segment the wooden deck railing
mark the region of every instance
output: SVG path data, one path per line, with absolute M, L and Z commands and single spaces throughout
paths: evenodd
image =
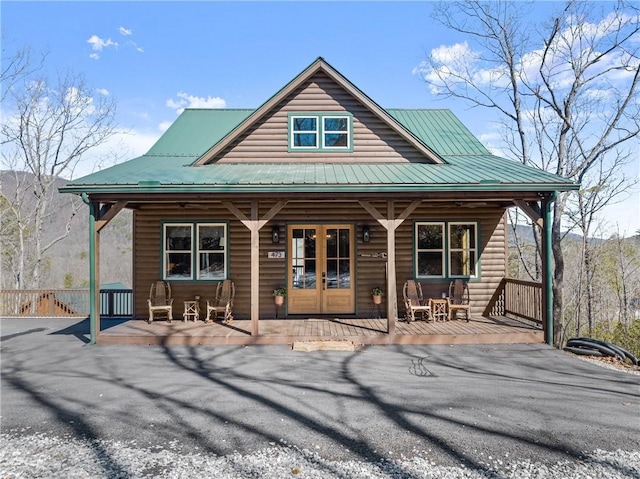
M 527 281 L 509 278 L 503 278 L 490 301 L 485 311 L 485 315 L 492 316 L 504 316 L 516 319 L 524 319 L 542 325 L 543 323 L 542 284 L 537 282 Z
M 0 317 L 88 317 L 90 308 L 89 289 L 49 289 L 47 290 L 0 290 Z M 124 317 L 132 315 L 132 290 L 122 289 L 102 289 L 100 293 L 101 317 Z

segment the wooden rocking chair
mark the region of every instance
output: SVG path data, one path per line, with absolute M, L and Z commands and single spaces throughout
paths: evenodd
M 151 286 L 148 300 L 149 314 L 148 323 L 152 323 L 154 319 L 154 314 L 161 313 L 165 314 L 169 323 L 172 321 L 172 308 L 173 300 L 171 297 L 171 288 L 169 284 L 163 281 L 156 281 Z
M 233 319 L 232 312 L 235 293 L 235 288 L 234 283 L 230 280 L 224 280 L 218 284 L 216 291 L 216 299 L 213 301 L 207 299 L 207 315 L 205 320 L 205 324 L 211 321 L 211 313 L 213 312 L 214 321 L 216 321 L 219 313 L 223 314 L 223 323 L 230 323 Z
M 460 279 L 451 282 L 449 288 L 449 320 L 455 319 L 459 311 L 464 312 L 466 321 L 469 322 L 470 316 L 470 309 L 469 298 L 468 283 Z
M 416 320 L 416 313 L 420 314 L 423 320 L 430 318 L 430 306 L 424 303 L 422 292 L 421 285 L 412 280 L 409 280 L 404 283 L 403 292 L 407 322 L 411 322 Z

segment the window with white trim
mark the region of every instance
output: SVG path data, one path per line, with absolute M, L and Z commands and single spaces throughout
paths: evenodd
M 163 227 L 163 280 L 210 280 L 217 281 L 227 279 L 227 250 L 226 235 L 227 225 L 223 223 L 165 223 Z
M 415 229 L 414 251 L 415 273 L 417 278 L 435 278 L 476 277 L 478 273 L 477 269 L 478 265 L 477 226 L 477 222 L 453 222 L 442 221 L 438 222 L 415 222 Z
M 448 223 L 449 235 L 449 277 L 472 277 L 476 276 L 477 256 L 476 223 L 456 223 Z
M 416 223 L 416 275 L 419 277 L 443 277 L 445 269 L 444 231 L 445 227 L 445 223 Z
M 289 113 L 289 151 L 352 151 L 352 115 L 341 113 Z

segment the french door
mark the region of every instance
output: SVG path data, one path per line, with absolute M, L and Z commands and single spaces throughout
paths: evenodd
M 350 225 L 305 225 L 288 225 L 289 250 L 287 259 L 289 269 L 288 300 L 288 313 L 293 314 L 351 314 L 355 312 L 354 275 L 354 227 Z

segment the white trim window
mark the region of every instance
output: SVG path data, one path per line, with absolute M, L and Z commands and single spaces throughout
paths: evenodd
M 227 278 L 227 225 L 223 223 L 165 223 L 163 227 L 163 280 L 206 280 L 219 281 Z
M 416 222 L 414 234 L 414 269 L 416 278 L 432 279 L 441 278 L 478 278 L 478 222 L 460 222 L 440 221 L 438 222 Z
M 322 147 L 324 149 L 340 149 L 342 150 L 350 148 L 350 117 L 342 115 L 341 116 L 335 115 L 337 116 L 323 116 Z
M 165 224 L 163 234 L 164 241 L 163 262 L 163 278 L 171 280 L 187 280 L 192 279 L 192 266 L 193 262 L 192 251 L 193 224 L 177 224 Z
M 352 147 L 352 115 L 348 113 L 289 113 L 289 151 L 296 151 L 315 152 L 330 151 L 350 152 Z
M 197 224 L 198 231 L 197 266 L 197 280 L 223 280 L 227 278 L 226 269 L 226 224 Z
M 449 249 L 449 277 L 477 277 L 477 224 L 465 222 L 450 222 L 448 225 Z
M 318 148 L 319 124 L 320 124 L 318 116 L 290 116 L 291 126 L 291 134 L 292 138 L 291 145 L 291 149 L 313 149 Z
M 415 269 L 417 277 L 430 278 L 440 278 L 445 276 L 445 239 L 444 235 L 445 227 L 445 222 L 421 222 L 415 224 Z

